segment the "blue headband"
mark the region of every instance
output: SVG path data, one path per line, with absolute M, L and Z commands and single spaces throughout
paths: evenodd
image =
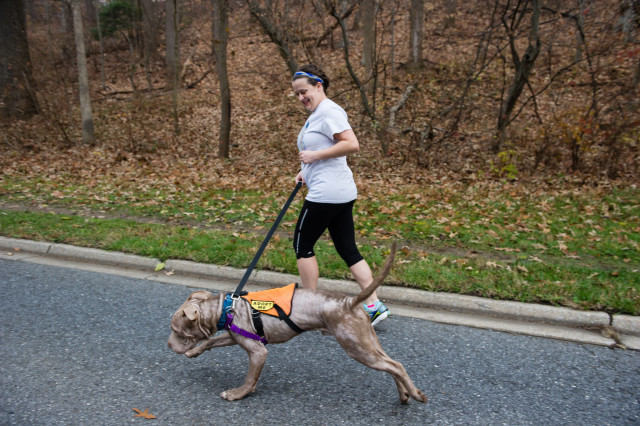
M 294 77 L 299 75 L 308 77 L 313 79 L 319 82 L 324 84 L 323 80 L 319 77 L 309 73 L 303 72 L 299 71 L 301 72 L 296 72 L 294 75 Z

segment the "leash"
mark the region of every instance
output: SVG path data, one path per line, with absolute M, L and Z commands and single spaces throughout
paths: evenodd
M 268 233 L 257 252 L 236 289 L 233 294 L 233 298 L 239 298 L 243 288 L 256 265 L 273 234 L 293 200 L 298 191 L 302 185 L 302 181 L 299 181 L 283 207 Z

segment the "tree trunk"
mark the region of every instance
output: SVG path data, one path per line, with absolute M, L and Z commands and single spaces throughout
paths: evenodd
M 142 24 L 143 50 L 143 60 L 148 89 L 153 90 L 152 77 L 152 64 L 158 59 L 158 32 L 157 17 L 155 3 L 153 0 L 140 0 Z
M 220 131 L 220 135 L 218 147 L 218 155 L 222 158 L 229 158 L 231 119 L 231 99 L 229 82 L 227 68 L 227 60 L 226 56 L 228 37 L 228 21 L 229 7 L 228 0 L 213 0 L 213 19 L 212 32 L 213 36 L 212 49 L 214 55 L 216 71 L 218 76 L 220 87 L 221 112 Z
M 167 89 L 175 89 L 178 85 L 178 80 L 180 73 L 179 42 L 178 17 L 177 0 L 165 0 L 166 14 L 166 25 L 165 29 L 166 33 L 166 55 L 165 59 L 166 67 L 166 79 Z
M 251 15 L 259 22 L 261 26 L 273 43 L 275 43 L 291 74 L 295 73 L 298 67 L 297 62 L 292 52 L 292 49 L 285 37 L 285 33 L 281 27 L 275 21 L 268 11 L 260 7 L 259 2 L 255 0 L 248 0 L 247 2 Z
M 33 86 L 32 71 L 26 29 L 26 23 L 23 0 L 9 1 L 0 1 L 0 50 L 0 90 L 2 94 L 0 110 L 0 116 L 4 118 L 26 118 L 38 113 L 38 109 Z
M 502 103 L 498 120 L 497 131 L 497 136 L 492 147 L 492 151 L 496 153 L 500 152 L 505 139 L 506 129 L 509 125 L 511 121 L 511 115 L 519 97 L 521 94 L 540 51 L 541 43 L 538 30 L 539 26 L 540 6 L 538 0 L 532 0 L 531 5 L 532 11 L 529 44 L 522 58 L 519 57 L 516 47 L 515 34 L 516 27 L 515 23 L 521 21 L 516 17 L 527 12 L 527 1 L 520 12 L 516 10 L 513 14 L 513 20 L 511 26 L 506 22 L 506 9 L 502 20 L 508 34 L 512 59 L 515 70 L 514 76 L 506 98 Z
M 354 0 L 350 2 L 343 0 L 341 3 L 343 13 L 342 11 L 341 19 L 346 20 L 353 12 L 356 8 L 360 2 L 360 0 Z M 315 42 L 314 47 L 319 47 L 322 42 L 333 33 L 334 30 L 338 27 L 338 23 L 336 22 L 325 30 L 322 35 L 317 38 Z
M 178 111 L 178 91 L 180 87 L 179 76 L 180 78 L 179 31 L 178 0 L 165 0 L 166 14 L 166 59 L 166 77 L 167 89 L 172 90 L 172 107 L 174 127 L 174 134 L 180 134 Z
M 636 8 L 640 9 L 640 3 L 635 0 L 621 0 L 620 5 L 620 16 L 618 22 L 618 26 L 620 30 L 624 35 L 625 42 L 629 42 L 633 41 L 638 18 L 636 15 Z
M 416 69 L 422 68 L 423 64 L 422 49 L 423 45 L 424 31 L 423 20 L 424 22 L 424 7 L 423 0 L 411 0 L 410 23 L 410 42 L 409 67 Z
M 72 9 L 74 33 L 76 49 L 78 73 L 80 105 L 81 109 L 82 129 L 82 141 L 86 144 L 93 144 L 95 141 L 94 128 L 91 105 L 86 58 L 84 34 L 80 0 L 72 0 L 71 5 Z
M 159 31 L 155 3 L 153 0 L 141 0 L 142 18 L 142 26 L 144 42 L 144 50 L 145 66 L 148 66 L 157 59 L 158 55 L 157 51 L 158 45 L 158 35 Z
M 104 42 L 102 34 L 101 23 L 99 13 L 99 8 L 94 6 L 94 9 L 96 16 L 97 34 L 98 32 L 100 55 L 101 77 L 101 81 L 102 89 L 106 90 L 105 60 L 104 47 Z M 98 1 L 94 0 L 92 1 Z
M 96 24 L 96 17 L 97 13 L 96 8 L 94 2 L 94 0 L 83 0 L 85 11 L 86 22 L 91 26 L 97 25 Z
M 362 63 L 368 75 L 371 75 L 375 63 L 376 43 L 376 0 L 363 0 L 361 5 L 362 9 L 362 15 L 363 23 L 362 27 L 363 35 L 363 42 Z
M 640 0 L 627 0 L 628 4 L 628 8 L 632 11 L 630 12 L 633 29 L 634 28 L 632 37 L 631 35 L 631 40 L 636 40 L 637 38 L 638 31 L 640 31 Z M 640 55 L 636 58 L 636 63 L 635 70 L 633 80 L 633 87 L 638 87 L 640 84 Z
M 375 108 L 370 105 L 364 86 L 354 71 L 350 61 L 349 45 L 346 26 L 340 15 L 336 10 L 335 6 L 330 2 L 324 2 L 331 16 L 335 18 L 341 29 L 343 40 L 343 47 L 345 62 L 347 68 L 355 84 L 360 91 L 363 106 L 367 114 L 371 119 L 373 123 L 377 123 L 375 111 Z
M 395 82 L 395 28 L 396 16 L 398 12 L 399 7 L 398 2 L 394 2 L 393 6 L 391 7 L 390 30 L 390 52 L 389 56 L 390 72 L 390 78 L 391 82 Z
M 576 50 L 575 61 L 577 62 L 583 60 L 583 47 L 585 42 L 584 37 L 584 14 L 586 6 L 585 4 L 585 0 L 578 0 L 578 5 L 579 9 L 577 18 L 576 23 L 578 30 L 576 33 Z

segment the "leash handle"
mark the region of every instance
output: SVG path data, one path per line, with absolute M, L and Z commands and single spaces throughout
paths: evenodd
M 298 191 L 302 185 L 302 181 L 298 181 L 293 191 L 286 202 L 261 245 L 235 291 L 232 296 L 236 298 L 239 297 L 242 290 L 252 272 L 271 238 Z

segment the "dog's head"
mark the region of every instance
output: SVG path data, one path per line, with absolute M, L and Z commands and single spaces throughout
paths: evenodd
M 169 348 L 179 354 L 183 354 L 193 348 L 200 342 L 207 339 L 217 332 L 217 321 L 220 315 L 220 307 L 224 295 L 221 295 L 217 298 L 207 291 L 197 291 L 192 294 L 172 316 L 171 325 L 172 332 L 169 338 L 168 343 Z

